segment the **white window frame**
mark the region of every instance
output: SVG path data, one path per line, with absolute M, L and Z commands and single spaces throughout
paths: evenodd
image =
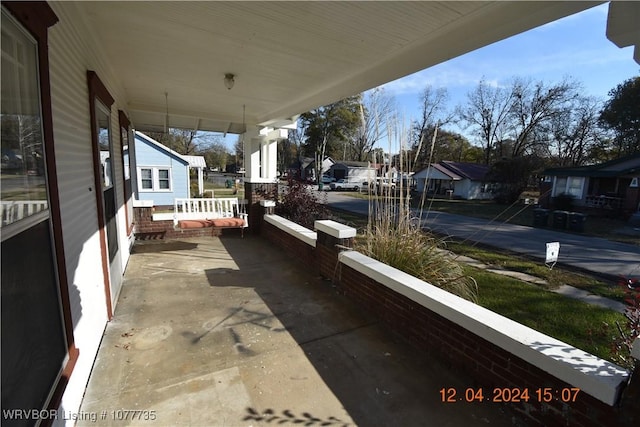
M 40 95 L 40 85 L 41 79 L 38 61 L 38 43 L 29 32 L 8 13 L 2 7 L 2 19 L 8 19 L 11 24 L 3 27 L 4 36 L 13 47 L 13 52 L 1 52 L 3 62 L 11 63 L 7 69 L 3 69 L 3 73 L 11 73 L 14 78 L 12 83 L 4 82 L 2 90 L 12 90 L 10 99 L 18 99 L 17 103 L 10 105 L 10 110 L 17 115 L 27 115 L 31 112 L 39 118 L 38 130 L 42 155 L 46 155 L 44 147 L 45 142 L 42 124 L 44 117 Z M 0 199 L 7 209 L 16 209 L 15 215 L 10 223 L 2 224 L 3 219 L 9 218 L 10 212 L 4 213 L 5 218 L 0 218 L 1 240 L 5 241 L 38 224 L 50 218 L 49 187 L 46 170 L 42 176 L 45 189 L 44 197 L 37 200 L 26 200 Z M 20 49 L 22 53 L 22 59 L 17 53 Z M 46 162 L 43 157 L 44 166 L 46 169 Z
M 173 192 L 172 168 L 167 166 L 141 166 L 137 168 L 137 181 L 139 192 Z M 142 170 L 152 170 L 152 188 L 143 188 L 142 183 L 143 180 L 142 175 Z M 164 170 L 168 171 L 169 189 L 164 189 L 160 187 L 160 170 Z
M 138 188 L 142 191 L 153 191 L 153 168 L 139 167 L 138 170 Z M 142 173 L 142 170 L 147 170 L 151 171 L 151 178 L 150 176 L 151 184 L 151 188 L 146 188 L 142 185 L 143 181 L 148 180 L 150 179 L 145 177 L 144 177 Z
M 157 186 L 158 190 L 156 191 L 171 191 L 171 170 L 168 168 L 158 168 L 153 171 L 157 174 Z M 161 181 L 168 181 L 168 187 L 164 188 L 160 185 Z M 166 178 L 161 178 L 160 176 L 160 172 L 166 170 L 167 174 Z M 154 178 L 154 182 L 156 182 L 155 176 Z
M 554 192 L 552 196 L 553 198 L 561 194 L 570 194 L 576 198 L 581 199 L 583 195 L 586 178 L 577 176 L 558 176 L 554 178 Z M 580 180 L 580 187 L 579 194 L 574 194 L 569 191 L 571 187 L 570 186 L 571 181 L 576 179 Z M 557 184 L 559 179 L 565 179 L 565 184 L 563 188 L 560 188 Z

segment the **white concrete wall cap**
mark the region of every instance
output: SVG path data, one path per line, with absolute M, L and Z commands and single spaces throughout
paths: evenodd
M 317 233 L 285 218 L 275 215 L 268 214 L 264 216 L 265 222 L 269 223 L 283 231 L 295 237 L 313 247 L 316 247 Z
M 153 213 L 152 216 L 152 220 L 155 221 L 169 221 L 167 220 L 173 221 L 174 217 L 174 216 L 173 212 L 162 212 L 160 213 Z
M 152 207 L 155 205 L 154 204 L 153 200 L 138 200 L 134 199 L 133 202 L 133 207 Z
M 442 316 L 552 375 L 576 387 L 609 405 L 613 405 L 617 400 L 623 384 L 628 380 L 629 372 L 618 366 L 516 322 L 443 290 L 403 272 L 355 251 L 344 251 L 339 256 L 341 262 L 436 313 Z
M 334 237 L 342 239 L 355 237 L 357 232 L 355 228 L 342 224 L 332 220 L 319 220 L 314 222 L 315 229 L 321 231 Z
M 245 183 L 256 184 L 263 184 L 267 183 L 272 184 L 279 182 L 277 178 L 271 178 L 251 177 L 247 176 L 244 181 Z
M 267 207 L 274 207 L 276 206 L 276 202 L 272 200 L 261 200 L 260 202 L 260 206 Z

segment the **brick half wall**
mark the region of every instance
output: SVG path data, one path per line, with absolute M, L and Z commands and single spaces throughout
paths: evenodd
M 503 406 L 520 414 L 527 425 L 624 426 L 636 425 L 640 418 L 640 402 L 628 398 L 638 386 L 637 368 L 629 387 L 625 388 L 629 374 L 617 365 L 602 360 L 444 291 L 356 252 L 343 249 L 349 246 L 349 241 L 318 230 L 315 245 L 304 243 L 305 251 L 291 239 L 307 239 L 312 230 L 291 230 L 278 222 L 278 226 L 263 224 L 263 236 L 292 255 L 300 257 L 306 265 L 310 263 L 324 276 L 332 280 L 338 289 L 365 309 L 375 314 L 392 330 L 407 340 L 419 350 L 442 360 L 453 369 L 465 371 L 473 381 L 469 388 L 482 388 L 486 399 L 492 400 L 505 388 L 513 397 L 513 390 L 529 390 L 529 401 L 514 402 L 512 396 Z M 573 388 L 581 388 L 574 402 L 563 402 Z M 545 388 L 552 392 L 552 400 L 545 403 Z M 275 215 L 268 215 L 270 222 L 279 221 Z
M 561 380 L 414 301 L 392 290 L 375 280 L 341 263 L 338 279 L 334 280 L 345 295 L 376 315 L 393 331 L 407 340 L 420 351 L 438 358 L 452 369 L 465 372 L 474 381 L 466 386 L 475 389 L 482 388 L 485 399 L 504 398 L 528 389 L 529 400 L 520 402 L 508 401 L 503 403 L 508 409 L 521 414 L 527 425 L 551 426 L 556 425 L 587 426 L 606 426 L 612 420 L 623 417 L 624 413 L 614 406 L 608 405 L 582 391 L 574 402 L 568 403 L 562 402 L 562 390 L 566 390 L 567 395 L 574 386 Z M 553 390 L 553 400 L 548 403 L 538 401 L 537 389 L 542 396 L 545 388 Z M 508 388 L 507 394 L 501 393 Z

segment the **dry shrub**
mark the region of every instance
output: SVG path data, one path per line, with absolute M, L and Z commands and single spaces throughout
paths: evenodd
M 296 223 L 308 228 L 313 229 L 315 220 L 327 218 L 328 214 L 325 204 L 313 190 L 311 186 L 304 182 L 292 179 L 289 179 L 286 190 L 280 199 L 276 207 L 276 213 Z M 321 196 L 326 198 L 326 194 Z

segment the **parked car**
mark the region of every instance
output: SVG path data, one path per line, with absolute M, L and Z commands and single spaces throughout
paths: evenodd
M 392 192 L 396 190 L 396 185 L 395 180 L 390 180 L 387 178 L 377 178 L 377 187 L 378 191 L 386 191 L 391 190 Z
M 339 180 L 331 183 L 330 186 L 331 189 L 340 191 L 341 190 L 351 190 L 358 191 L 362 187 L 362 183 L 358 182 L 350 182 L 345 179 L 341 179 Z
M 324 184 L 329 184 L 336 181 L 336 179 L 332 177 L 323 175 L 321 178 L 321 182 Z

